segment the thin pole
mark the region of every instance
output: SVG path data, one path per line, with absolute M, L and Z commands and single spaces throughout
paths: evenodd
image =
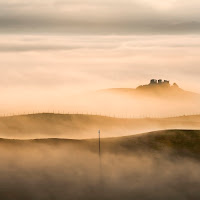
M 99 181 L 100 179 L 100 184 L 102 184 L 102 169 L 101 156 L 101 137 L 100 139 L 101 133 L 100 135 L 101 131 L 100 130 L 98 131 L 99 137 L 99 179 L 100 177 Z
M 101 151 L 100 146 L 101 148 L 100 143 L 100 130 L 98 131 L 99 135 L 99 157 L 101 157 L 101 152 L 100 149 Z

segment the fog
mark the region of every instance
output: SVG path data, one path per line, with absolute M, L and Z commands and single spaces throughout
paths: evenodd
M 108 110 L 107 106 L 103 111 L 101 106 L 97 109 L 98 105 L 92 104 L 95 108 L 90 108 L 91 102 L 87 105 L 72 105 L 73 100 L 77 102 L 77 98 L 68 100 L 73 95 L 79 95 L 105 88 L 135 88 L 139 85 L 146 84 L 153 78 L 161 78 L 176 82 L 182 89 L 200 93 L 199 78 L 200 70 L 199 49 L 200 45 L 199 28 L 200 19 L 199 10 L 200 5 L 198 1 L 174 0 L 167 1 L 149 0 L 92 0 L 83 1 L 79 0 L 50 0 L 36 1 L 12 0 L 8 1 L 0 0 L 0 77 L 1 105 L 0 114 L 5 114 L 29 112 L 44 112 L 56 110 L 68 112 L 102 112 L 115 110 L 115 106 Z M 114 113 L 123 115 L 128 112 L 121 108 Z M 134 115 L 149 115 L 153 112 L 143 112 L 141 113 L 130 113 Z M 174 112 L 167 112 L 166 115 L 174 115 Z M 139 105 L 135 103 L 133 111 Z M 161 115 L 166 113 L 161 112 L 156 114 Z M 181 112 L 188 112 L 189 108 Z M 178 110 L 177 115 L 181 114 Z
M 77 110 L 78 113 L 90 113 L 110 116 L 122 118 L 134 118 L 157 117 L 155 118 L 189 115 L 199 114 L 200 112 L 199 105 L 200 107 L 200 95 L 193 94 L 187 93 L 179 94 L 179 92 L 172 93 L 164 89 L 161 93 L 162 94 L 150 92 L 145 93 L 141 92 L 137 93 L 133 90 L 128 88 L 129 89 L 119 89 L 119 91 L 122 90 L 122 92 L 115 92 L 111 90 L 97 92 L 90 95 L 75 96 L 74 98 L 68 99 L 68 104 L 72 105 L 67 109 L 73 113 L 73 110 Z M 75 107 L 72 106 L 75 105 Z
M 86 94 L 102 89 L 113 88 L 135 88 L 140 85 L 148 84 L 150 79 L 155 78 L 170 79 L 171 83 L 176 82 L 182 89 L 198 93 L 200 93 L 199 84 L 199 46 L 200 40 L 198 35 L 180 36 L 121 36 L 69 36 L 19 35 L 1 35 L 0 40 L 2 44 L 0 48 L 0 78 L 1 102 L 2 106 L 0 112 L 1 114 L 5 114 L 29 112 L 65 111 L 66 112 L 104 112 L 108 109 L 103 109 L 94 103 L 85 104 L 84 108 L 80 108 L 81 101 L 76 106 L 75 102 L 87 99 Z M 125 114 L 128 112 L 122 108 L 114 114 Z M 149 111 L 140 113 L 130 113 L 134 115 L 149 115 Z M 189 109 L 186 105 L 182 113 L 187 114 Z M 136 107 L 139 105 L 134 102 L 129 105 Z M 174 112 L 169 112 L 165 115 L 174 114 Z M 131 100 L 126 100 L 128 106 Z M 110 105 L 111 110 L 116 108 Z M 110 98 L 110 102 L 113 102 L 113 98 Z M 72 98 L 73 95 L 79 95 Z M 192 105 L 196 104 L 192 101 Z M 96 107 L 95 109 L 89 107 Z
M 165 1 L 153 0 L 11 0 L 0 0 L 0 134 L 0 174 L 0 200 L 47 200 L 84 199 L 88 200 L 135 199 L 149 200 L 162 199 L 171 200 L 200 199 L 200 150 L 199 146 L 200 112 L 200 86 L 199 82 L 200 66 L 200 27 L 199 0 L 171 0 Z M 136 92 L 137 86 L 149 84 L 150 78 L 170 80 L 170 84 L 177 83 L 180 88 L 173 90 L 165 89 L 148 92 Z M 101 157 L 99 157 L 98 146 L 98 136 L 97 130 L 101 130 Z M 119 93 L 108 88 L 121 88 Z
M 31 141 L 17 142 L 13 141 L 5 142 L 1 141 L 0 154 L 1 164 L 0 171 L 1 175 L 0 184 L 1 189 L 0 198 L 5 200 L 14 199 L 32 199 L 34 200 L 39 199 L 43 200 L 56 199 L 133 199 L 199 199 L 200 173 L 199 160 L 192 159 L 184 156 L 179 157 L 160 152 L 156 154 L 150 152 L 148 153 L 143 152 L 142 155 L 135 152 L 130 152 L 130 154 L 116 153 L 114 148 L 111 152 L 103 152 L 101 158 L 101 169 L 98 154 L 98 145 L 94 146 L 94 151 L 90 151 L 88 148 L 68 143 L 56 142 L 49 144 L 45 142 L 29 142 Z

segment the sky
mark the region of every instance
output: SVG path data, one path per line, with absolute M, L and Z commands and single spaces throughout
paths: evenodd
M 170 0 L 166 1 L 154 0 L 45 0 L 0 0 L 0 72 L 1 108 L 0 113 L 11 112 L 15 110 L 22 111 L 27 109 L 34 109 L 45 104 L 49 107 L 58 103 L 58 99 L 65 99 L 71 95 L 107 88 L 121 87 L 134 88 L 142 84 L 148 83 L 150 78 L 164 78 L 177 83 L 181 88 L 195 92 L 200 93 L 200 84 L 199 80 L 200 74 L 200 0 Z

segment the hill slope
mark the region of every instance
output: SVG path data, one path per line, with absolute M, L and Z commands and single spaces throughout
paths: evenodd
M 157 153 L 163 153 L 176 155 L 183 156 L 190 156 L 195 157 L 200 159 L 200 130 L 162 130 L 164 131 L 159 131 L 140 134 L 136 135 L 112 138 L 101 138 L 101 148 L 102 156 L 104 153 L 121 154 L 127 154 L 146 153 L 150 153 L 148 154 Z M 98 154 L 98 139 L 81 140 L 59 139 L 45 139 L 23 140 L 18 140 L 0 139 L 1 147 L 6 146 L 14 147 L 20 146 L 20 148 L 26 147 L 31 148 L 41 148 L 41 146 L 49 145 L 53 148 L 57 148 L 61 147 L 67 149 L 74 149 L 82 151 L 90 151 Z
M 54 139 L 20 140 L 16 140 L 0 139 L 0 160 L 1 158 L 0 172 L 1 176 L 0 183 L 1 190 L 0 195 L 0 199 L 7 200 L 24 200 L 31 199 L 35 200 L 40 199 L 45 200 L 54 199 L 67 200 L 65 199 L 75 200 L 79 199 L 88 200 L 119 200 L 123 199 L 130 200 L 135 199 L 150 200 L 161 199 L 166 200 L 199 199 L 200 175 L 200 131 L 180 130 L 169 130 L 167 131 L 159 131 L 124 137 L 102 139 L 101 144 L 102 153 L 100 162 L 98 151 L 98 139 L 84 140 Z
M 99 93 L 103 93 L 107 94 L 111 93 L 113 94 L 126 95 L 130 97 L 138 97 L 149 98 L 149 97 L 162 100 L 163 99 L 167 98 L 169 100 L 183 100 L 182 98 L 184 98 L 184 100 L 190 100 L 198 99 L 200 98 L 200 94 L 195 93 L 183 90 L 184 89 L 179 88 L 177 84 L 172 85 L 172 86 L 169 84 L 150 84 L 146 85 L 142 85 L 136 88 L 137 89 L 131 88 L 114 88 L 102 90 L 99 91 Z
M 28 115 L 9 117 L 4 117 L 0 118 L 0 137 L 4 138 L 17 139 L 53 138 L 67 138 L 76 139 L 93 138 L 97 137 L 97 132 L 100 128 L 102 132 L 102 137 L 113 137 L 128 135 L 145 132 L 158 130 L 169 129 L 200 129 L 200 116 L 186 116 L 174 118 L 153 119 L 149 118 L 139 119 L 124 119 L 108 117 L 100 116 L 68 114 L 64 115 L 58 114 L 35 114 L 33 115 Z

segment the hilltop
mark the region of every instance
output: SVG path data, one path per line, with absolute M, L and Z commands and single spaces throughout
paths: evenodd
M 114 88 L 99 90 L 78 95 L 72 96 L 66 100 L 66 108 L 69 110 L 74 111 L 74 110 L 85 113 L 89 112 L 96 113 L 102 113 L 108 115 L 110 114 L 134 116 L 163 116 L 161 117 L 176 115 L 190 115 L 196 113 L 200 113 L 200 95 L 195 93 L 184 90 L 176 84 L 172 84 L 165 82 L 161 83 L 142 85 L 136 88 Z
M 158 98 L 163 99 L 161 98 L 166 98 L 169 100 L 179 100 L 182 98 L 190 100 L 196 98 L 200 98 L 200 96 L 199 94 L 183 90 L 175 83 L 174 82 L 171 86 L 170 83 L 170 82 L 166 80 L 162 81 L 161 79 L 157 80 L 156 79 L 152 79 L 149 84 L 143 85 L 141 85 L 136 88 L 115 88 L 107 89 L 99 91 L 99 92 L 104 93 L 123 94 L 131 96 L 140 97 L 140 96 L 147 97 Z

